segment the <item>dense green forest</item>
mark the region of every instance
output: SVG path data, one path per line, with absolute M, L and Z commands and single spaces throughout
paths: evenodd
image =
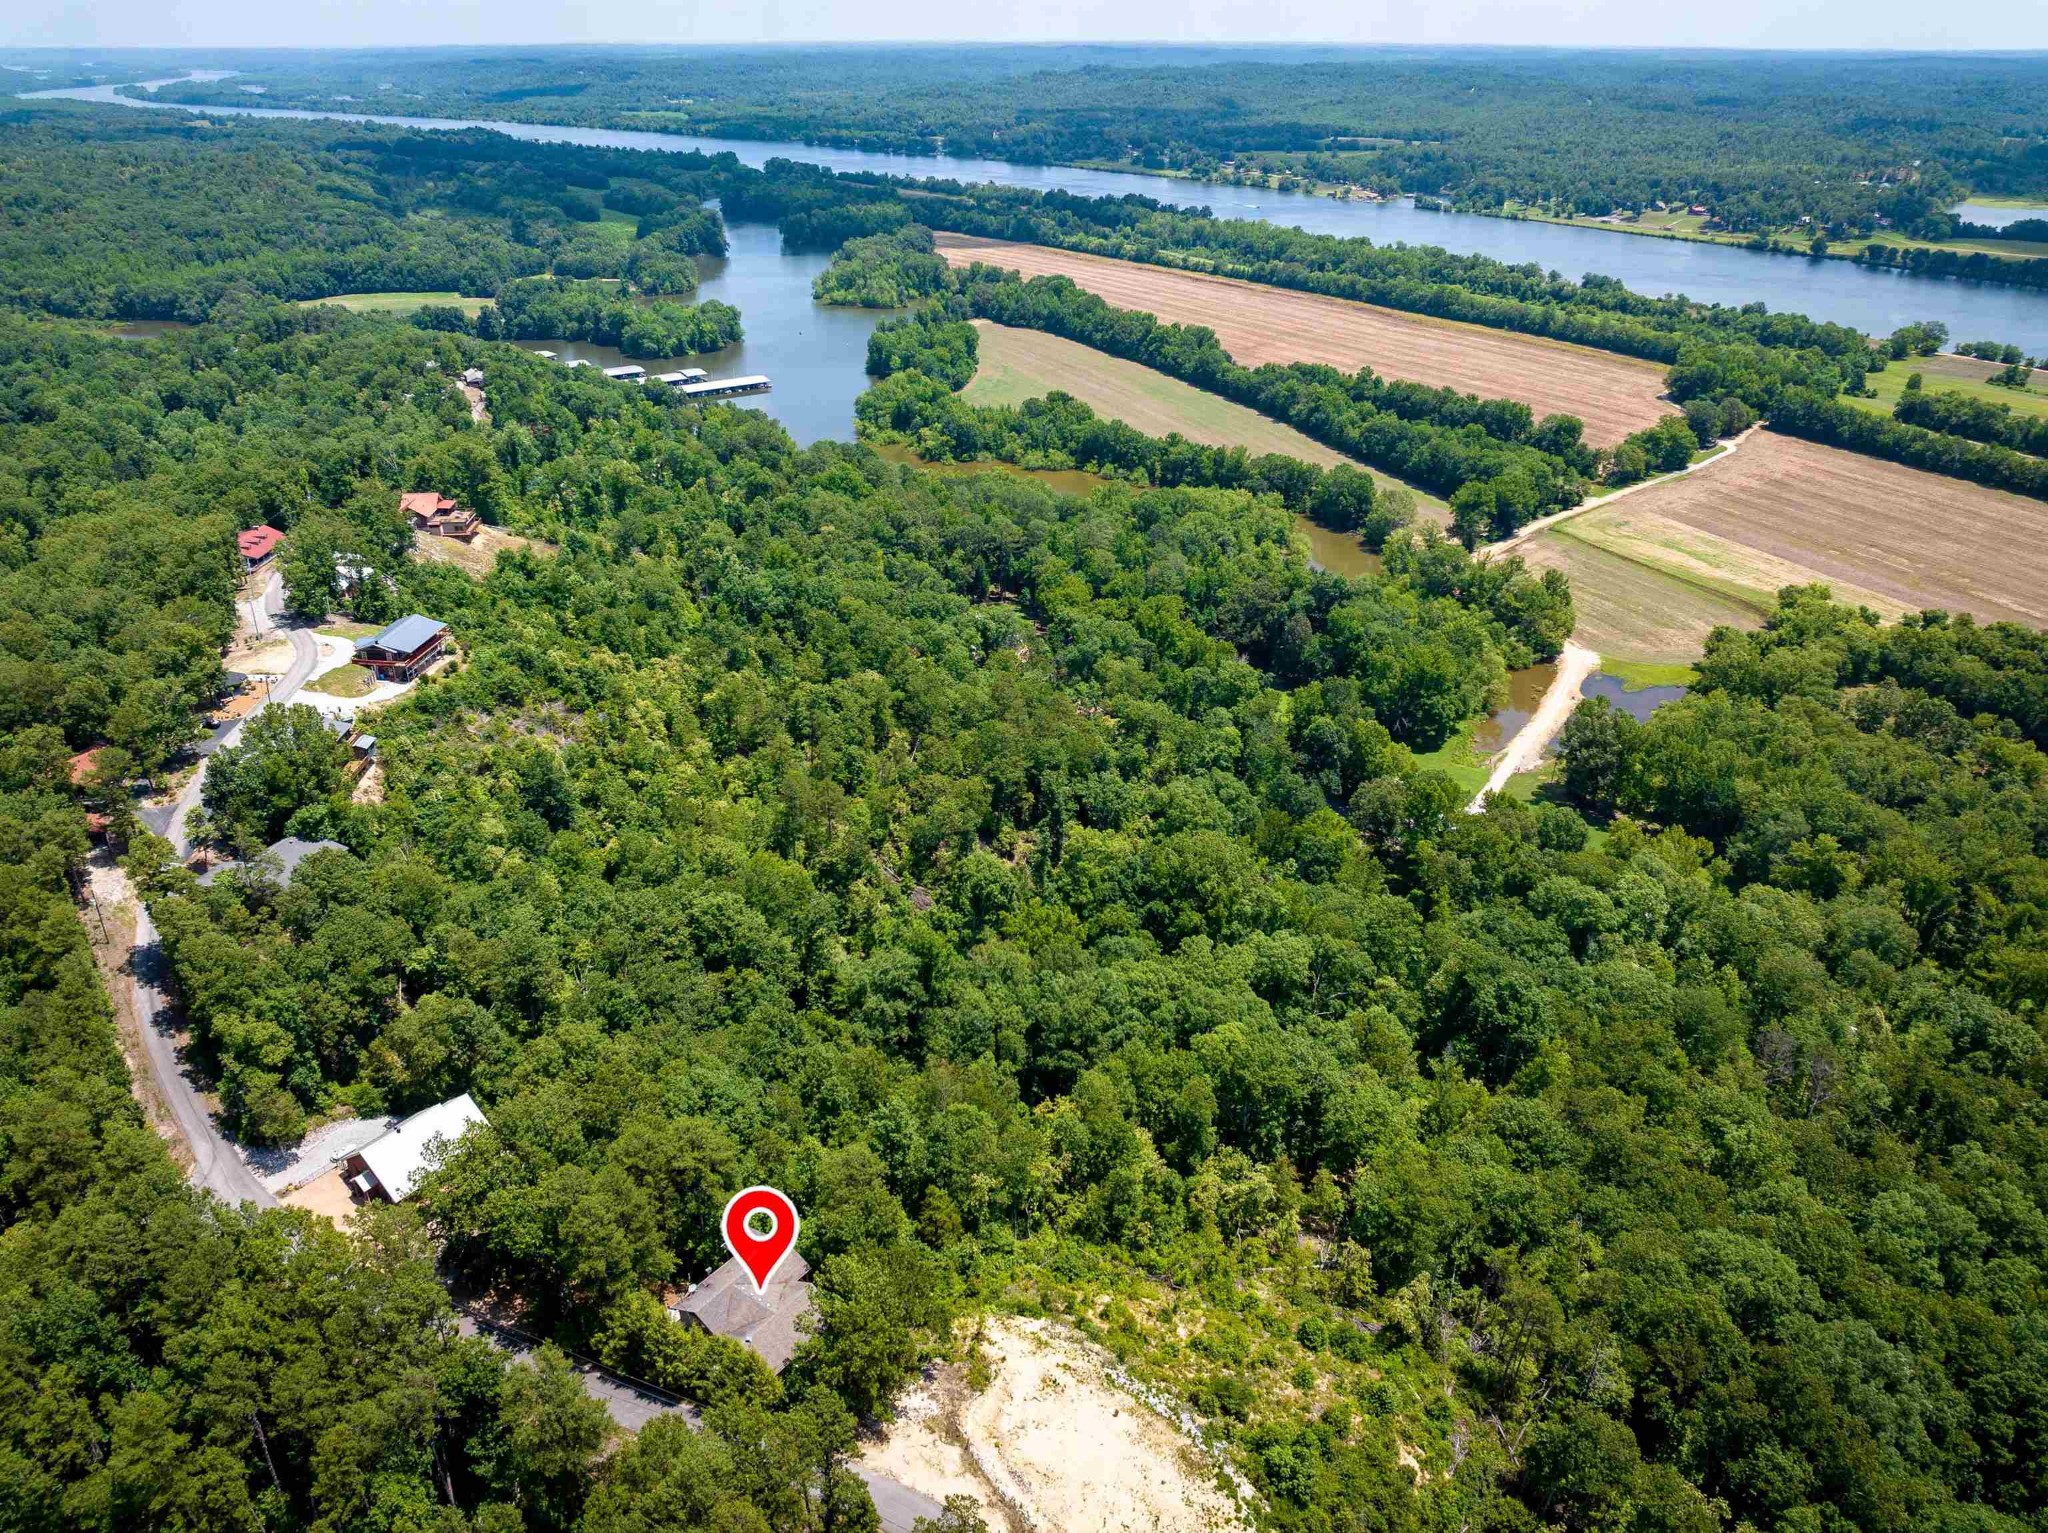
M 940 478 L 843 442 L 800 449 L 762 415 L 609 384 L 472 331 L 295 305 L 285 276 L 447 218 L 472 177 L 507 250 L 553 260 L 508 184 L 589 197 L 656 255 L 710 245 L 705 198 L 780 206 L 802 237 L 864 238 L 834 267 L 835 296 L 927 272 L 894 188 L 624 154 L 292 126 L 228 133 L 36 111 L 0 127 L 9 197 L 35 195 L 45 154 L 84 232 L 136 225 L 114 293 L 164 295 L 203 323 L 139 344 L 42 312 L 0 321 L 0 1523 L 15 1529 L 867 1532 L 875 1516 L 848 1464 L 858 1427 L 982 1311 L 1061 1316 L 1197 1414 L 1282 1533 L 2025 1532 L 2047 1522 L 2048 639 L 1933 613 L 1896 625 L 1793 589 L 1760 634 L 1716 633 L 1691 693 L 1641 723 L 1596 701 L 1572 718 L 1555 791 L 1466 813 L 1466 792 L 1422 760 L 1573 628 L 1565 580 L 1387 524 L 1383 574 L 1355 581 L 1310 568 L 1288 510 L 1364 527 L 1390 510 L 1364 474 L 1145 438 L 1063 399 L 955 418 L 975 303 L 1200 371 L 1214 342 L 1043 284 L 972 275 L 877 335 L 864 419 L 953 422 L 1134 474 L 1075 497 L 1005 472 Z M 91 810 L 101 811 L 156 919 L 199 1066 L 246 1139 L 288 1143 L 318 1114 L 402 1111 L 469 1090 L 490 1116 L 413 1202 L 340 1233 L 304 1212 L 228 1211 L 189 1189 L 137 1108 L 79 904 Z M 223 753 L 196 828 L 232 852 L 283 834 L 338 840 L 282 886 L 259 866 L 200 885 L 136 819 L 135 779 L 165 777 L 221 689 L 239 528 L 281 527 L 298 611 L 428 612 L 452 627 L 461 664 L 376 717 L 385 791 L 358 802 L 330 735 L 287 706 Z M 1825 326 L 1646 301 L 1473 267 L 1471 291 L 1668 334 L 1690 412 L 1642 452 L 1675 450 L 1755 396 L 1789 417 L 1995 451 L 1833 402 L 1850 353 Z M 716 1211 L 752 1180 L 799 1200 L 819 1322 L 785 1375 L 667 1320 L 653 1294 L 717 1261 Z M 1498 402 L 1342 375 L 1321 380 L 1346 418 L 1440 431 L 1516 465 L 1576 462 L 1577 435 Z M 485 577 L 410 557 L 396 492 L 425 484 L 548 546 L 508 549 Z M 225 153 L 298 166 L 246 188 L 267 239 L 213 262 L 147 222 L 235 189 Z M 93 307 L 95 246 L 9 226 L 13 310 Z M 706 1406 L 619 1442 L 555 1346 L 599 1356 Z M 529 1368 L 458 1331 L 444 1282 L 513 1299 L 550 1343 Z M 86 193 L 99 155 L 138 168 L 131 202 Z M 489 375 L 487 423 L 453 383 L 471 364 Z M 1023 200 L 1013 217 L 1081 220 L 1086 210 Z M 368 572 L 339 596 L 336 553 Z
M 550 272 L 564 277 L 627 279 L 646 292 L 688 294 L 696 287 L 691 255 L 725 251 L 723 224 L 699 194 L 735 161 L 517 144 L 496 134 L 360 133 L 331 126 L 238 124 L 229 132 L 199 122 L 44 103 L 0 116 L 0 305 L 92 318 L 200 320 L 234 292 L 298 300 L 362 291 L 449 291 L 488 297 L 512 279 Z
M 1095 161 L 1213 176 L 1240 167 L 1455 198 L 1462 204 L 1539 203 L 1581 213 L 1702 203 L 1736 231 L 1786 228 L 1802 216 L 1845 235 L 1871 232 L 1877 220 L 1938 238 L 1955 231 L 1946 211 L 1961 187 L 1989 193 L 2048 193 L 2048 66 L 2034 56 L 1744 54 L 1670 51 L 1069 49 L 839 49 L 802 56 L 728 49 L 282 55 L 229 61 L 244 73 L 227 81 L 167 88 L 174 100 L 246 102 L 241 86 L 259 85 L 273 104 L 337 108 L 375 101 L 412 114 L 586 124 L 1044 162 Z
M 832 444 L 799 452 L 761 417 L 614 389 L 481 341 L 318 311 L 265 310 L 140 348 L 10 321 L 10 377 L 39 379 L 38 408 L 0 427 L 22 480 L 18 567 L 52 575 L 78 558 L 86 489 L 207 482 L 263 448 L 210 422 L 245 415 L 300 434 L 284 523 L 379 546 L 392 484 L 468 475 L 503 520 L 564 550 L 506 556 L 489 580 L 387 558 L 404 599 L 453 623 L 469 660 L 379 721 L 390 791 L 371 806 L 284 771 L 264 823 L 343 841 L 280 891 L 259 875 L 199 890 L 134 837 L 194 1025 L 245 1130 L 284 1133 L 307 1107 L 405 1108 L 468 1088 L 493 1118 L 423 1200 L 356 1245 L 287 1215 L 208 1215 L 136 1124 L 65 885 L 84 845 L 60 709 L 11 730 L 5 1209 L 8 1494 L 53 1527 L 148 1507 L 206 1525 L 419 1516 L 492 1527 L 628 1527 L 656 1494 L 706 1528 L 721 1497 L 795 1529 L 840 1495 L 852 1412 L 877 1409 L 952 1313 L 1171 1285 L 1202 1344 L 1190 1350 L 1127 1309 L 1087 1323 L 1143 1373 L 1175 1380 L 1229 1443 L 1279 1527 L 2026 1527 L 2044 1508 L 2040 1081 L 2048 767 L 2038 752 L 2041 637 L 1940 621 L 1890 631 L 1802 591 L 1760 637 L 1717 637 L 1694 696 L 1633 727 L 1590 707 L 1567 737 L 1566 803 L 1472 815 L 1404 746 L 1483 705 L 1509 658 L 1516 576 L 1438 542 L 1397 539 L 1385 578 L 1352 582 L 1308 570 L 1279 511 L 1240 490 L 1110 487 L 1078 500 L 1005 477 L 938 481 Z M 760 1177 L 798 1195 L 826 1328 L 780 1386 L 648 1312 L 647 1286 L 706 1266 L 722 1192 Z M 707 1435 L 653 1430 L 613 1456 L 567 1375 L 514 1368 L 451 1333 L 423 1239 L 469 1280 L 522 1293 L 552 1333 L 717 1403 Z M 416 386 L 426 359 L 490 367 L 493 425 Z M 138 409 L 216 374 L 217 399 Z M 1419 1483 L 1396 1464 L 1403 1443 L 1447 1470 Z

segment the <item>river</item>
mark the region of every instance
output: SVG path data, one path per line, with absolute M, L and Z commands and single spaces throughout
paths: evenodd
M 1435 246 L 1543 267 L 1574 278 L 1597 272 L 1647 295 L 1683 293 L 1697 300 L 1734 306 L 1760 300 L 1776 311 L 1794 311 L 1882 336 L 1913 320 L 1940 320 L 1958 340 L 1995 339 L 2034 353 L 2048 352 L 2048 292 L 1875 270 L 1852 263 L 1539 222 L 1417 210 L 1409 201 L 1377 204 L 1194 182 L 1155 175 L 1012 163 L 984 159 L 910 156 L 792 143 L 705 138 L 627 130 L 226 105 L 185 109 L 207 114 L 354 121 L 430 130 L 489 129 L 523 140 L 676 152 L 730 153 L 752 167 L 778 156 L 846 170 L 980 182 L 1093 196 L 1136 194 L 1183 206 L 1205 205 L 1220 218 L 1270 221 L 1315 232 Z M 31 98 L 61 98 L 169 110 L 176 104 L 126 98 L 109 86 L 26 93 Z

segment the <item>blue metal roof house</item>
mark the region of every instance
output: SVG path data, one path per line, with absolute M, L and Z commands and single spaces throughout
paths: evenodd
M 447 641 L 447 625 L 419 614 L 412 614 L 395 621 L 377 634 L 357 641 L 353 661 L 371 670 L 380 680 L 410 682 L 440 658 Z

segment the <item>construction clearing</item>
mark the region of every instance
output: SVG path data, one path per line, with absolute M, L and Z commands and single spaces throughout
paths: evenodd
M 1250 1521 L 1217 1486 L 1218 1467 L 1174 1424 L 1116 1385 L 1112 1358 L 1062 1325 L 1042 1319 L 998 1317 L 984 1321 L 977 1347 L 990 1377 L 977 1394 L 959 1364 L 937 1365 L 897 1402 L 897 1417 L 883 1438 L 866 1446 L 861 1463 L 937 1500 L 967 1495 L 991 1529 L 1036 1530 L 1040 1533 L 1241 1533 Z
M 1533 336 L 1398 311 L 1334 297 L 1035 245 L 942 233 L 935 237 L 940 254 L 957 267 L 979 262 L 1017 271 L 1025 276 L 1063 275 L 1117 307 L 1150 313 L 1162 322 L 1207 326 L 1234 360 L 1245 366 L 1302 361 L 1332 365 L 1350 372 L 1368 365 L 1382 376 L 1526 402 L 1538 415 L 1566 412 L 1584 422 L 1587 442 L 1607 446 L 1672 410 L 1664 399 L 1664 368 L 1654 363 Z
M 554 545 L 508 532 L 485 523 L 470 541 L 465 542 L 418 532 L 413 535 L 412 548 L 416 556 L 424 560 L 451 564 L 478 578 L 488 575 L 495 566 L 501 554 L 516 549 L 530 549 L 546 554 L 556 552 Z

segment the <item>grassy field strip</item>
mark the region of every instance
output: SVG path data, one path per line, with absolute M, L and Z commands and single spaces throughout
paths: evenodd
M 1584 421 L 1587 441 L 1605 445 L 1654 422 L 1672 408 L 1663 401 L 1665 370 L 1657 364 L 1544 338 L 1397 311 L 1326 295 L 1042 246 L 940 233 L 938 249 L 956 267 L 981 262 L 1032 276 L 1062 274 L 1116 307 L 1151 313 L 1163 322 L 1206 326 L 1236 361 L 1249 368 L 1268 362 L 1316 362 L 1351 371 L 1368 365 L 1384 376 L 1525 402 L 1539 415 L 1563 411 Z
M 1578 619 L 1574 639 L 1604 655 L 1610 668 L 1681 667 L 1700 658 L 1706 637 L 1719 625 L 1753 630 L 1763 622 L 1764 607 L 1681 579 L 1665 570 L 1572 536 L 1568 527 L 1545 532 L 1516 550 L 1533 569 L 1560 569 L 1570 580 Z
M 2048 416 L 2048 372 L 2038 373 L 2025 390 L 1992 385 L 1986 381 L 2001 367 L 1969 358 L 1945 355 L 1891 362 L 1885 371 L 1867 377 L 1876 397 L 1843 396 L 1848 403 L 1889 417 L 1893 413 L 1909 375 L 1919 373 L 1928 392 L 1953 393 L 1995 404 L 2009 405 L 2017 414 Z
M 458 307 L 467 315 L 473 316 L 492 303 L 492 299 L 466 297 L 451 291 L 368 293 L 348 293 L 301 301 L 300 306 L 333 305 L 364 314 L 409 314 L 429 305 Z
M 975 321 L 980 334 L 980 367 L 962 397 L 972 404 L 1014 406 L 1058 388 L 1099 412 L 1155 437 L 1175 432 L 1192 441 L 1219 446 L 1242 446 L 1252 454 L 1277 453 L 1327 467 L 1346 462 L 1369 473 L 1382 485 L 1403 482 L 1363 465 L 1254 410 L 1145 367 L 1048 333 Z M 1411 485 L 1420 513 L 1447 524 L 1448 506 Z
M 1754 607 L 1760 616 L 1776 608 L 1776 592 L 1785 586 L 1825 581 L 1843 602 L 1870 606 L 1891 621 L 1913 609 L 1886 595 L 1840 579 L 1829 580 L 1817 570 L 1728 540 L 1641 508 L 1604 509 L 1558 530 L 1558 534 L 1654 569 L 1703 593 L 1736 604 Z

